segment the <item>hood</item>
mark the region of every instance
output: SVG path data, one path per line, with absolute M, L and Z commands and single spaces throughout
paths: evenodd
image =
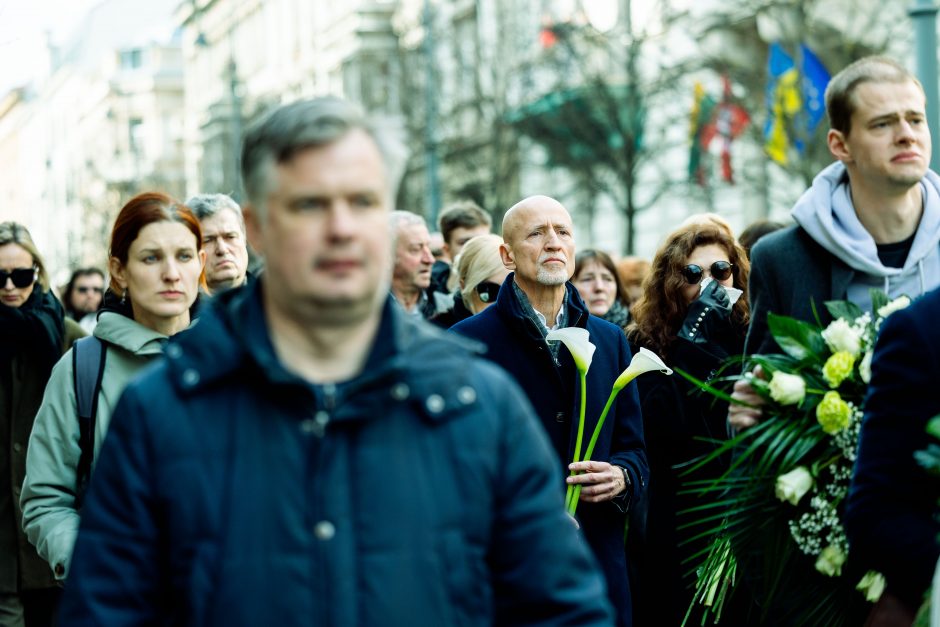
M 112 311 L 102 311 L 99 315 L 97 324 L 94 330 L 94 336 L 106 342 L 120 347 L 136 355 L 152 355 L 162 353 L 167 336 L 159 333 L 119 313 Z
M 922 263 L 929 258 L 937 256 L 940 237 L 940 177 L 929 169 L 920 183 L 924 207 L 923 214 L 905 265 L 901 268 L 886 267 L 881 263 L 874 240 L 859 220 L 852 205 L 847 172 L 843 163 L 837 162 L 827 167 L 814 179 L 813 184 L 797 202 L 792 212 L 792 217 L 815 241 L 854 270 L 870 276 L 885 279 L 885 284 L 893 282 L 892 278 L 923 273 Z

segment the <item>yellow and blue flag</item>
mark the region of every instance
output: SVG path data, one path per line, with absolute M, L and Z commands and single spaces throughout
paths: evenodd
M 702 83 L 697 81 L 694 86 L 694 96 L 692 110 L 690 116 L 690 130 L 689 134 L 691 145 L 688 171 L 690 179 L 696 180 L 702 185 L 704 181 L 704 175 L 702 159 L 702 148 L 701 141 L 703 132 L 712 118 L 715 107 L 717 103 L 711 95 L 707 94 Z
M 783 165 L 788 163 L 791 144 L 799 154 L 805 149 L 804 140 L 812 135 L 825 114 L 823 95 L 831 76 L 816 55 L 804 44 L 800 44 L 800 69 L 780 44 L 775 42 L 771 44 L 769 52 L 768 69 L 769 78 L 766 96 L 768 116 L 764 131 L 766 152 L 775 161 Z

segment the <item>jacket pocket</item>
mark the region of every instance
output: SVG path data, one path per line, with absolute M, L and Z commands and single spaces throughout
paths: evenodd
M 443 532 L 440 542 L 440 557 L 444 571 L 449 595 L 458 627 L 474 627 L 480 625 L 491 625 L 493 621 L 493 605 L 491 579 L 483 547 L 472 543 L 458 530 L 448 530 Z
M 213 625 L 212 607 L 215 596 L 214 591 L 218 589 L 220 582 L 216 580 L 219 569 L 219 547 L 209 542 L 203 542 L 193 547 L 192 552 L 188 559 L 189 566 L 175 572 L 188 572 L 189 575 L 180 587 L 174 592 L 182 597 L 179 604 L 180 613 L 171 624 L 188 625 Z

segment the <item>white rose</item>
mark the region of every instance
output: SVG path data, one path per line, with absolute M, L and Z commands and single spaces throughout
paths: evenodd
M 846 555 L 841 549 L 834 545 L 828 545 L 820 554 L 815 564 L 815 569 L 822 574 L 831 577 L 841 575 L 842 567 L 846 559 Z
M 826 329 L 822 332 L 822 336 L 828 346 L 833 353 L 844 351 L 850 353 L 853 357 L 857 357 L 861 349 L 861 336 L 858 330 L 851 325 L 845 320 L 840 318 L 830 323 Z
M 799 404 L 804 399 L 805 393 L 805 383 L 801 376 L 784 373 L 779 371 L 774 373 L 768 387 L 772 399 L 784 405 Z
M 911 302 L 910 298 L 906 296 L 900 296 L 877 310 L 878 315 L 881 317 L 886 317 L 894 312 L 905 308 L 909 306 Z
M 788 501 L 793 505 L 797 505 L 799 501 L 812 487 L 814 483 L 814 479 L 808 469 L 802 465 L 793 470 L 777 478 L 775 492 L 777 498 L 782 501 Z
M 865 384 L 869 384 L 871 377 L 871 371 L 872 351 L 868 350 L 865 354 L 858 367 L 859 375 Z
M 867 601 L 874 603 L 879 600 L 886 586 L 886 581 L 882 574 L 873 570 L 869 570 L 863 577 L 857 586 L 856 589 L 864 593 Z

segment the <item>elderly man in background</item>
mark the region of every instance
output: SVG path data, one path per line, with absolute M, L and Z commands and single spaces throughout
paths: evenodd
M 454 304 L 451 296 L 430 291 L 431 279 L 431 270 L 434 260 L 430 247 L 430 235 L 424 218 L 416 214 L 405 211 L 394 211 L 389 214 L 389 223 L 393 240 L 394 260 L 391 287 L 391 292 L 394 298 L 405 311 L 417 317 L 428 319 L 441 312 L 448 310 Z
M 244 220 L 241 208 L 232 198 L 224 194 L 199 194 L 188 199 L 185 204 L 191 209 L 200 222 L 203 234 L 203 246 L 207 255 L 205 270 L 207 283 L 211 294 L 243 285 L 247 282 L 249 261 Z

